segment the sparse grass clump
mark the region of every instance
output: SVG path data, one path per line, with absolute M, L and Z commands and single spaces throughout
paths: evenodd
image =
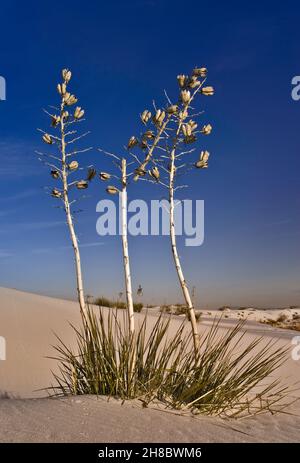
M 99 306 L 102 307 L 112 308 L 121 309 L 126 309 L 126 303 L 119 300 L 112 300 L 105 297 L 99 297 L 94 300 L 94 304 Z M 134 312 L 141 312 L 143 305 L 142 303 L 133 303 Z
M 279 380 L 270 381 L 270 375 L 283 363 L 287 351 L 281 348 L 275 348 L 274 342 L 264 343 L 262 338 L 255 339 L 243 348 L 240 342 L 244 336 L 243 322 L 239 322 L 234 328 L 220 332 L 217 320 L 201 338 L 199 349 L 196 354 L 192 347 L 192 334 L 186 335 L 184 321 L 174 334 L 170 334 L 169 327 L 171 318 L 160 316 L 152 328 L 147 329 L 147 314 L 133 336 L 123 329 L 116 312 L 100 310 L 97 314 L 89 308 L 86 326 L 80 330 L 75 329 L 77 344 L 75 351 L 66 346 L 60 339 L 57 348 L 60 374 L 54 375 L 57 385 L 53 388 L 56 395 L 67 395 L 92 394 L 112 396 L 122 399 L 141 399 L 145 406 L 154 401 L 159 401 L 167 407 L 179 410 L 190 410 L 196 413 L 237 416 L 265 411 L 279 411 L 287 388 L 280 386 Z M 240 346 L 237 352 L 236 345 Z M 255 388 L 260 385 L 259 391 Z

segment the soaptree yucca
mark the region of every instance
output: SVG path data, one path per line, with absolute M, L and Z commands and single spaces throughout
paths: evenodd
M 151 126 L 142 134 L 141 141 L 136 137 L 132 137 L 132 148 L 142 150 L 142 156 L 135 155 L 136 159 L 141 159 L 135 173 L 134 180 L 143 179 L 162 185 L 168 189 L 169 207 L 169 223 L 171 246 L 174 262 L 186 304 L 192 328 L 194 346 L 196 351 L 199 344 L 199 338 L 193 302 L 184 275 L 177 248 L 174 213 L 175 209 L 175 194 L 178 188 L 184 187 L 176 183 L 178 178 L 186 171 L 190 171 L 192 167 L 199 169 L 208 168 L 209 151 L 202 150 L 198 160 L 192 164 L 190 161 L 191 155 L 195 150 L 191 145 L 197 141 L 199 135 L 209 135 L 213 127 L 209 124 L 203 125 L 199 131 L 196 120 L 201 113 L 193 108 L 198 106 L 197 97 L 202 96 L 210 96 L 214 94 L 214 89 L 210 86 L 204 86 L 206 79 L 207 69 L 203 67 L 196 67 L 189 76 L 183 75 L 178 75 L 179 95 L 173 103 L 165 92 L 167 103 L 165 107 L 158 109 L 154 103 L 154 116 L 147 108 L 141 115 L 142 124 Z M 162 181 L 165 176 L 167 181 Z M 149 164 L 150 169 L 146 171 Z
M 42 134 L 42 141 L 52 149 L 47 153 L 38 151 L 39 159 L 47 166 L 51 169 L 50 172 L 52 178 L 58 185 L 50 189 L 51 195 L 54 199 L 61 201 L 62 205 L 60 207 L 64 210 L 69 231 L 72 245 L 74 251 L 78 300 L 81 313 L 84 317 L 86 310 L 79 245 L 77 236 L 75 232 L 74 219 L 72 207 L 79 199 L 75 197 L 70 200 L 70 195 L 73 190 L 85 190 L 96 173 L 92 167 L 88 168 L 87 175 L 76 180 L 72 180 L 72 176 L 78 172 L 82 172 L 84 168 L 80 167 L 79 163 L 76 159 L 77 155 L 90 150 L 92 148 L 74 148 L 76 142 L 88 134 L 88 132 L 80 134 L 74 127 L 83 121 L 84 111 L 81 107 L 77 106 L 71 112 L 71 109 L 78 101 L 74 94 L 70 94 L 68 86 L 72 75 L 70 70 L 63 68 L 62 75 L 62 82 L 57 85 L 57 89 L 59 96 L 59 106 L 51 106 L 49 110 L 43 110 L 50 118 L 50 128 L 46 131 L 38 129 Z
M 108 152 L 99 148 L 99 152 L 108 155 L 112 160 L 112 169 L 118 170 L 115 174 L 108 172 L 99 172 L 99 179 L 105 182 L 110 182 L 106 189 L 106 192 L 111 195 L 120 195 L 121 203 L 121 229 L 123 261 L 125 285 L 126 301 L 128 317 L 128 327 L 130 335 L 134 335 L 135 326 L 134 319 L 134 308 L 130 264 L 130 260 L 128 242 L 127 211 L 128 209 L 127 190 L 130 180 L 134 173 L 132 166 L 135 162 L 135 161 L 128 163 L 126 153 L 121 157 L 113 153 Z M 130 139 L 127 148 L 129 149 L 134 140 Z M 130 166 L 130 171 L 128 170 L 128 166 Z M 112 179 L 114 184 L 111 184 Z

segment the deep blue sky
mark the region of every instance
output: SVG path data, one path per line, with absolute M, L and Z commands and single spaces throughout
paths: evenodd
M 56 85 L 59 80 L 61 67 L 70 67 L 73 72 L 72 86 L 88 116 L 84 128 L 92 131 L 86 143 L 117 151 L 132 134 L 139 131 L 138 115 L 155 98 L 158 103 L 164 103 L 163 88 L 174 97 L 177 93 L 176 74 L 189 72 L 195 65 L 206 65 L 209 70 L 209 81 L 216 89 L 215 97 L 204 99 L 204 122 L 211 122 L 215 130 L 204 145 L 211 151 L 210 169 L 193 176 L 190 189 L 181 193 L 181 197 L 205 199 L 205 242 L 200 248 L 184 248 L 180 240 L 180 251 L 188 282 L 196 287 L 199 306 L 212 307 L 227 304 L 278 306 L 300 303 L 300 218 L 299 181 L 300 159 L 300 102 L 291 100 L 291 78 L 300 74 L 300 5 L 295 1 L 280 3 L 263 1 L 241 2 L 159 1 L 153 0 L 120 2 L 84 1 L 44 2 L 27 0 L 7 2 L 1 6 L 0 74 L 7 80 L 7 101 L 0 103 L 0 285 L 65 297 L 74 297 L 73 257 L 69 245 L 63 213 L 53 207 L 53 201 L 41 188 L 52 183 L 47 170 L 35 159 L 34 150 L 43 148 L 36 127 L 46 128 L 48 122 L 40 108 L 57 103 Z M 115 296 L 123 287 L 120 238 L 102 237 L 96 235 L 96 202 L 104 196 L 102 183 L 95 181 L 83 206 L 85 211 L 78 218 L 78 233 L 81 241 L 87 291 L 94 295 Z M 134 285 L 143 284 L 146 302 L 181 300 L 167 239 L 135 237 L 130 240 Z M 160 198 L 163 193 L 145 184 L 130 191 L 131 197 Z M 110 162 L 94 151 L 85 155 L 84 163 L 107 169 Z

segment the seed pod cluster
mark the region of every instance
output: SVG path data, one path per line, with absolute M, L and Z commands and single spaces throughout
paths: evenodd
M 67 84 L 71 79 L 72 74 L 70 70 L 66 69 L 63 69 L 62 72 L 62 77 Z
M 180 88 L 184 88 L 187 84 L 189 79 L 188 76 L 181 74 L 177 76 L 177 80 Z
M 155 136 L 153 132 L 154 131 L 149 130 L 147 131 L 143 134 L 143 139 L 151 139 L 155 138 Z
M 138 176 L 145 176 L 146 174 L 146 170 L 142 167 L 140 166 L 135 169 L 135 174 Z
M 92 181 L 95 177 L 97 173 L 95 169 L 93 168 L 89 168 L 88 171 L 87 177 L 87 181 Z
M 201 151 L 199 160 L 195 163 L 195 167 L 198 168 L 208 168 L 208 161 L 210 154 L 208 151 Z
M 106 189 L 106 192 L 109 194 L 114 195 L 118 193 L 119 191 L 116 187 L 112 186 L 108 186 Z
M 169 114 L 171 114 L 171 115 L 176 113 L 178 110 L 178 105 L 170 105 L 170 106 L 166 108 L 166 112 Z
M 64 100 L 64 101 L 67 106 L 70 106 L 78 102 L 77 98 L 74 96 L 76 95 L 71 94 L 68 92 L 63 96 Z
M 207 124 L 206 126 L 205 124 L 201 130 L 201 134 L 202 133 L 205 135 L 209 135 L 211 133 L 212 129 L 212 128 L 211 124 Z
M 201 89 L 201 93 L 206 96 L 212 96 L 214 93 L 214 88 L 211 86 L 206 86 L 208 87 L 204 87 Z
M 76 185 L 77 189 L 84 189 L 88 188 L 88 182 L 85 180 L 81 180 L 77 182 Z
M 165 118 L 166 114 L 164 110 L 162 110 L 158 109 L 153 117 L 153 120 L 154 124 L 160 126 L 163 122 Z
M 71 161 L 68 165 L 68 170 L 70 171 L 74 171 L 78 169 L 79 165 L 77 161 Z
M 60 116 L 54 115 L 53 115 L 51 119 L 51 123 L 52 127 L 56 127 L 60 122 L 61 118 L 60 120 Z
M 135 136 L 133 136 L 129 139 L 128 143 L 127 148 L 130 149 L 137 145 L 138 145 L 139 141 L 138 140 Z
M 49 144 L 53 144 L 53 140 L 49 134 L 45 133 L 42 138 L 45 143 Z
M 155 179 L 157 181 L 159 181 L 160 175 L 159 169 L 156 166 L 154 167 L 150 170 L 149 171 L 149 175 Z
M 111 178 L 111 174 L 104 172 L 100 172 L 99 175 L 100 179 L 104 181 L 106 181 L 110 179 Z
M 81 119 L 83 116 L 85 112 L 81 107 L 76 107 L 74 114 L 74 118 L 77 119 Z
M 51 193 L 51 196 L 57 198 L 61 198 L 62 196 L 62 192 L 55 188 L 54 188 Z
M 66 93 L 66 84 L 64 83 L 60 84 L 58 84 L 57 87 L 58 93 L 61 95 L 65 95 Z
M 145 124 L 150 120 L 151 116 L 151 112 L 147 110 L 146 111 L 145 109 L 141 115 L 141 119 L 144 124 Z
M 187 105 L 190 101 L 191 97 L 191 94 L 189 90 L 182 90 L 180 94 L 180 98 L 183 104 Z
M 59 172 L 60 171 L 55 170 L 51 170 L 51 171 L 50 173 L 53 179 L 58 179 L 60 177 Z
M 188 87 L 193 89 L 201 85 L 201 83 L 197 78 L 197 76 L 193 75 L 192 75 L 189 80 L 188 85 Z
M 203 67 L 197 67 L 193 69 L 193 75 L 198 77 L 202 77 L 202 78 L 206 77 L 207 73 L 207 68 Z

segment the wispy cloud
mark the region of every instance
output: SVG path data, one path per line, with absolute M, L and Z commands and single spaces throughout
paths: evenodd
M 67 250 L 72 249 L 72 245 L 58 246 L 53 245 L 53 247 L 36 248 L 32 250 L 33 255 L 34 254 L 45 254 L 56 251 Z M 85 243 L 79 244 L 80 248 L 86 248 L 102 246 L 105 243 L 98 241 L 100 242 L 95 242 Z
M 65 225 L 64 221 L 42 221 L 38 222 L 27 222 L 11 223 L 1 227 L 0 232 L 1 233 L 10 233 L 13 231 L 22 232 L 39 230 L 48 229 L 60 226 Z
M 11 257 L 14 255 L 12 253 L 6 250 L 4 250 L 0 249 L 0 258 L 4 258 Z
M 9 179 L 13 176 L 15 178 L 20 178 L 38 175 L 39 171 L 38 166 L 38 161 L 35 156 L 34 151 L 34 146 L 26 142 L 17 141 L 8 139 L 0 141 L 1 164 L 0 173 L 0 179 Z
M 5 201 L 17 201 L 22 200 L 36 195 L 41 191 L 38 189 L 27 189 L 14 194 L 3 197 L 0 197 L 0 201 L 4 202 Z

